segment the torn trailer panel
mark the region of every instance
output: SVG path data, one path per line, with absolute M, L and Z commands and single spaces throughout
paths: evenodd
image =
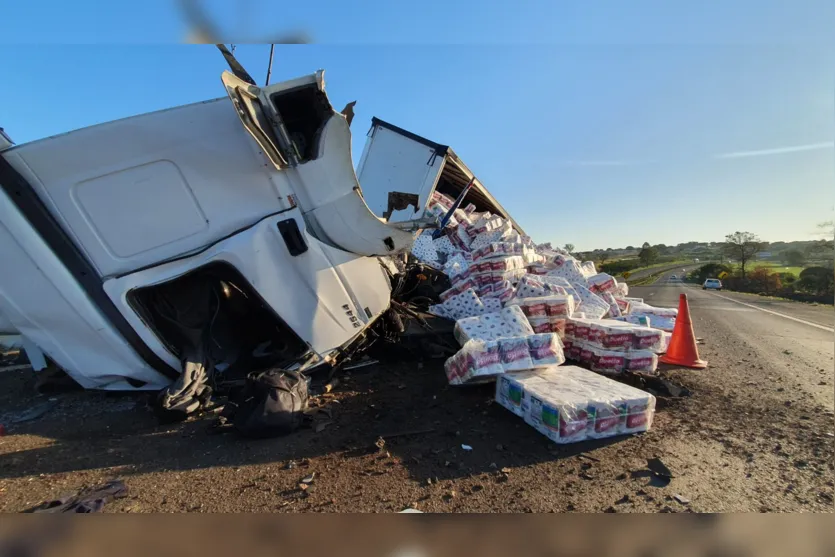
M 408 221 L 423 217 L 433 193 L 437 191 L 455 199 L 474 177 L 473 173 L 449 146 L 435 142 L 374 117 L 357 170 L 364 197 L 370 209 L 376 214 L 393 222 Z M 476 177 L 463 204 L 473 203 L 479 212 L 488 211 L 509 220 L 517 232 L 524 235 L 524 231 Z

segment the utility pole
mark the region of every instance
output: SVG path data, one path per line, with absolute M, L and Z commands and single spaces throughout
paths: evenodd
M 265 86 L 268 86 L 270 81 L 271 71 L 273 59 L 274 49 L 275 44 L 271 44 L 270 49 L 269 61 L 268 66 L 266 79 Z

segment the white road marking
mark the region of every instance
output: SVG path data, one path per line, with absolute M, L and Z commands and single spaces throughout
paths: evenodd
M 710 295 L 714 296 L 751 308 L 767 313 L 778 316 L 823 330 L 835 333 L 835 329 L 797 318 L 760 307 L 742 302 L 719 294 L 711 291 Z

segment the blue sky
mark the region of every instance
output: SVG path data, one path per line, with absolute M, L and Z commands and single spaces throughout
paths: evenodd
M 369 3 L 363 10 L 317 3 L 316 18 L 306 15 L 302 4 L 285 13 L 254 0 L 229 9 L 229 3 L 207 2 L 210 14 L 226 21 L 221 31 L 231 39 L 257 38 L 276 30 L 305 30 L 317 44 L 277 47 L 272 82 L 325 69 L 328 92 L 335 107 L 355 99 L 354 156 L 358 160 L 372 115 L 451 146 L 537 241 L 570 242 L 583 249 L 697 240 L 717 241 L 734 230 L 749 230 L 770 241 L 813 238 L 818 222 L 832 219 L 835 206 L 835 49 L 825 24 L 835 20 L 835 8 L 823 3 L 762 2 L 708 3 L 697 13 L 686 13 L 660 2 L 602 3 L 606 14 L 557 2 L 528 3 L 518 10 L 499 2 L 492 14 L 484 2 Z M 0 98 L 0 125 L 19 143 L 104 121 L 225 95 L 218 78 L 226 64 L 213 46 L 173 44 L 184 39 L 187 30 L 176 3 L 149 1 L 137 12 L 95 9 L 93 3 L 76 1 L 72 13 L 33 8 L 32 2 L 9 4 L 0 31 L 6 52 Z M 268 46 L 242 44 L 235 53 L 259 82 L 265 78 Z M 38 12 L 38 25 L 25 24 Z

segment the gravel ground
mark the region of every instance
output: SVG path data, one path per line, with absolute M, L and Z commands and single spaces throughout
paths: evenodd
M 34 396 L 32 371 L 0 372 L 0 420 L 7 432 L 0 440 L 0 511 L 18 512 L 60 495 L 116 478 L 125 480 L 131 495 L 106 505 L 105 512 L 397 512 L 411 506 L 425 512 L 565 512 L 831 511 L 833 507 L 833 410 L 813 394 L 792 388 L 787 372 L 760 358 L 750 344 L 712 322 L 712 313 L 694 308 L 694 319 L 705 342 L 700 348 L 711 365 L 707 371 L 664 369 L 661 374 L 690 389 L 692 397 L 660 399 L 653 429 L 647 434 L 561 446 L 554 445 L 492 400 L 492 387 L 453 388 L 446 385 L 440 361 L 404 362 L 366 367 L 344 377 L 334 391 L 313 399 L 319 410 L 311 426 L 285 438 L 253 441 L 213 432 L 211 415 L 174 425 L 158 425 L 142 396 L 86 392 Z M 669 482 L 648 473 L 647 460 L 659 457 L 674 473 Z M 23 410 L 46 410 L 41 417 L 22 423 L 11 423 Z M 832 371 L 825 380 L 832 390 Z M 302 489 L 301 479 L 313 479 Z

